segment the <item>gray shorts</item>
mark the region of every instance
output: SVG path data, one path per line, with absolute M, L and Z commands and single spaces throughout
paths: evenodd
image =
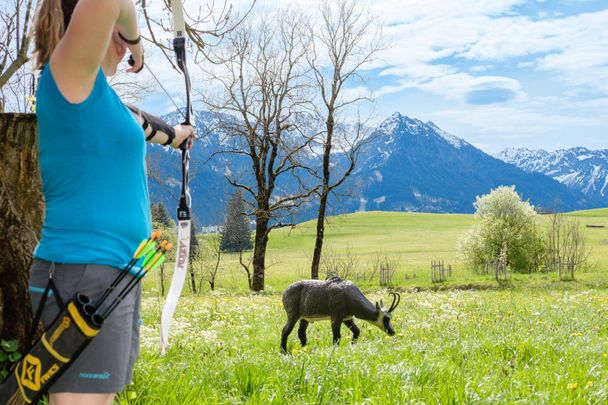
M 54 383 L 48 392 L 97 393 L 114 393 L 121 392 L 127 384 L 131 383 L 134 364 L 138 356 L 141 291 L 139 284 L 105 321 L 99 333 L 61 377 Z M 89 296 L 94 303 L 122 270 L 109 266 L 90 264 L 63 264 L 55 263 L 53 279 L 65 304 L 77 293 L 83 293 Z M 35 259 L 30 272 L 30 295 L 34 312 L 37 308 L 44 289 L 47 285 L 51 263 L 46 261 Z M 47 299 L 41 320 L 46 328 L 55 318 L 60 310 L 55 296 L 50 295 Z M 102 312 L 132 276 L 128 274 L 101 308 Z

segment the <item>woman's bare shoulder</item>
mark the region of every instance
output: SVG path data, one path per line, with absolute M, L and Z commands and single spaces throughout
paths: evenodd
M 75 8 L 66 32 L 55 49 L 50 59 L 50 69 L 57 86 L 65 99 L 72 103 L 79 103 L 85 100 L 92 90 L 103 59 L 107 51 L 119 10 L 118 1 L 112 0 L 107 1 L 87 0 L 80 0 Z

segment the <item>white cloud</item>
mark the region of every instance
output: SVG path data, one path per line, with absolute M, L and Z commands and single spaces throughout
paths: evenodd
M 494 105 L 472 106 L 466 109 L 460 108 L 446 109 L 432 113 L 428 116 L 441 127 L 492 153 L 497 152 L 508 146 L 523 146 L 548 149 L 556 149 L 584 145 L 593 148 L 606 148 L 606 143 L 597 135 L 597 128 L 605 127 L 603 116 L 593 113 L 594 109 L 607 108 L 608 99 L 597 100 L 595 105 L 571 105 L 569 110 L 564 109 L 563 105 L 555 100 L 538 100 L 525 104 L 513 103 L 505 105 Z
M 520 69 L 532 68 L 552 73 L 575 86 L 585 84 L 592 86 L 606 85 L 608 50 L 608 10 L 565 17 L 536 21 L 527 16 L 513 15 L 510 10 L 518 1 L 476 2 L 432 2 L 428 7 L 417 1 L 398 2 L 388 0 L 380 2 L 373 8 L 380 11 L 387 24 L 385 32 L 391 47 L 382 54 L 382 59 L 389 67 L 385 73 L 409 79 L 432 79 L 442 74 L 453 75 L 455 67 L 446 65 L 444 58 L 450 57 L 482 62 L 503 62 L 512 58 L 532 57 L 532 60 L 517 62 Z M 480 66 L 469 70 L 474 73 L 484 71 Z
M 477 73 L 478 72 L 482 72 L 493 69 L 496 67 L 493 65 L 478 65 L 471 68 L 470 71 L 473 72 Z
M 442 76 L 437 74 L 433 77 L 417 77 L 410 79 L 401 80 L 398 85 L 387 85 L 383 87 L 375 93 L 378 96 L 394 93 L 407 89 L 415 88 L 431 92 L 444 97 L 449 100 L 460 102 L 467 102 L 472 95 L 482 92 L 500 92 L 505 101 L 516 99 L 521 100 L 525 98 L 525 94 L 521 90 L 521 86 L 519 81 L 507 77 L 497 76 L 475 76 L 465 73 L 461 73 L 452 71 Z
M 510 78 L 498 76 L 485 76 L 477 77 L 464 73 L 458 73 L 436 78 L 420 85 L 422 89 L 445 95 L 447 97 L 459 101 L 464 101 L 470 92 L 486 89 L 501 89 L 510 91 L 516 94 L 520 92 L 520 83 L 516 80 Z
M 399 92 L 415 89 L 442 100 L 439 104 L 451 103 L 453 107 L 439 111 L 428 108 L 428 118 L 436 117 L 440 126 L 453 122 L 463 136 L 470 131 L 474 138 L 468 140 L 479 145 L 500 144 L 516 137 L 521 141 L 534 139 L 551 144 L 551 136 L 564 138 L 567 131 L 587 130 L 591 133 L 599 133 L 598 128 L 606 128 L 605 120 L 608 104 L 608 10 L 569 16 L 559 14 L 543 1 L 536 1 L 534 16 L 517 14 L 516 7 L 528 2 L 524 0 L 359 0 L 358 4 L 368 7 L 384 24 L 384 37 L 388 45 L 373 66 L 382 72 L 372 80 L 380 84 L 373 94 L 380 99 L 391 94 L 389 100 L 396 100 Z M 149 62 L 164 84 L 180 95 L 183 84 L 179 75 L 166 67 L 167 62 L 152 55 Z M 321 0 L 257 0 L 256 12 L 285 7 L 299 8 L 305 12 L 311 11 Z M 236 10 L 245 10 L 251 1 L 240 0 L 234 2 Z M 202 1 L 188 0 L 185 8 L 196 9 Z M 357 87 L 350 90 L 350 95 L 366 94 L 365 89 Z M 526 80 L 525 74 L 533 74 L 534 78 Z

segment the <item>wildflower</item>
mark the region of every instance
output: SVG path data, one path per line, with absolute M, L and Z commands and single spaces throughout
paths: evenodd
M 568 390 L 573 390 L 577 388 L 578 384 L 576 382 L 574 383 L 569 383 L 567 386 Z
M 606 358 L 608 358 L 608 353 L 603 353 L 603 357 Z
M 589 388 L 593 386 L 593 381 L 589 380 L 586 385 L 586 388 Z

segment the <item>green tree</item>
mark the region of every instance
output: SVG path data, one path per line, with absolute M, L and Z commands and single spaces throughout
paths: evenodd
M 222 252 L 240 252 L 253 248 L 251 237 L 251 226 L 246 211 L 246 207 L 243 194 L 240 190 L 236 190 L 232 195 L 227 205 L 225 221 L 222 228 L 221 241 L 220 248 Z
M 470 264 L 474 269 L 479 270 L 488 262 L 497 261 L 502 256 L 506 255 L 506 263 L 513 272 L 530 273 L 539 270 L 542 264 L 545 250 L 545 245 L 543 236 L 536 224 L 537 213 L 530 203 L 522 200 L 515 190 L 515 186 L 504 186 L 494 189 L 488 194 L 477 198 L 475 203 L 476 211 L 475 216 L 479 220 L 459 242 L 459 252 L 462 258 Z
M 156 204 L 152 203 L 151 206 L 151 216 L 153 224 L 158 228 L 168 229 L 169 228 L 175 228 L 176 224 L 171 217 L 167 209 L 161 201 Z

